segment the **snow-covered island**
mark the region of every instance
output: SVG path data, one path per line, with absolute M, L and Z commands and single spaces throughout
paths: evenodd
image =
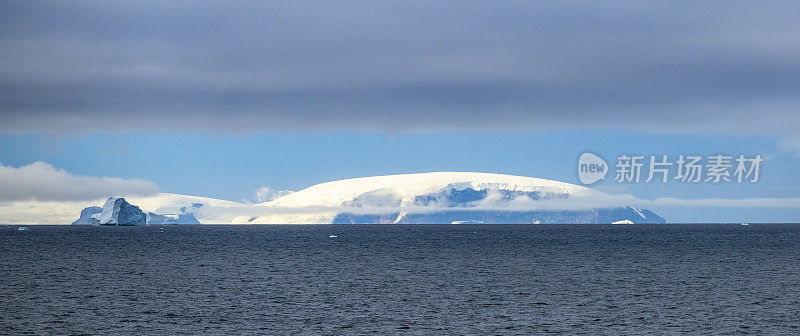
M 625 221 L 633 223 L 665 223 L 665 219 L 648 210 L 624 205 L 609 205 L 614 203 L 607 195 L 592 189 L 572 184 L 536 178 L 486 173 L 452 172 L 425 173 L 394 175 L 358 178 L 322 183 L 271 201 L 254 205 L 254 213 L 264 212 L 264 215 L 251 215 L 235 218 L 233 222 L 270 224 L 285 223 L 297 224 L 304 223 L 333 224 L 356 223 L 393 223 L 400 224 L 415 223 L 456 224 L 479 223 L 491 224 L 500 223 L 611 223 Z
M 665 223 L 665 219 L 648 210 L 624 204 L 624 200 L 578 185 L 536 178 L 487 173 L 435 172 L 356 178 L 322 183 L 263 203 L 247 204 L 199 197 L 165 194 L 135 200 L 153 211 L 145 212 L 121 198 L 109 198 L 102 208 L 95 206 L 85 208 L 73 224 L 94 225 L 229 224 L 426 224 L 524 223 L 528 224 L 569 223 L 593 224 L 598 223 L 628 224 Z

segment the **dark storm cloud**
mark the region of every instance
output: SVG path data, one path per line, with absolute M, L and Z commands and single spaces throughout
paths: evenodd
M 798 2 L 586 2 L 298 2 L 185 2 L 2 2 L 0 13 L 0 131 L 125 129 L 212 129 L 216 130 L 351 129 L 409 130 L 454 128 L 479 129 L 595 126 L 674 131 L 773 132 L 788 134 L 800 131 L 800 27 Z

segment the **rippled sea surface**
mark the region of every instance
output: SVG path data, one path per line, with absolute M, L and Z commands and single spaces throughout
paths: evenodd
M 800 334 L 800 225 L 730 225 L 437 225 L 231 226 L 181 226 L 111 227 L 29 226 L 30 231 L 18 231 L 16 226 L 0 227 L 0 330 L 4 334 L 187 334 L 565 334 Z

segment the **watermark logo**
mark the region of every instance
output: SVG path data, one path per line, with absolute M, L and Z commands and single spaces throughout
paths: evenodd
M 578 176 L 581 183 L 585 185 L 592 184 L 604 179 L 609 169 L 608 164 L 600 157 L 592 153 L 584 153 L 579 157 L 578 164 Z
M 671 181 L 687 183 L 709 183 L 713 184 L 731 182 L 740 183 L 755 183 L 759 181 L 761 165 L 764 160 L 760 154 L 752 155 L 740 154 L 736 156 L 719 154 L 706 156 L 680 154 L 676 157 L 670 157 L 666 155 L 633 155 L 623 154 L 617 157 L 616 165 L 611 167 L 601 158 L 594 154 L 586 152 L 579 157 L 578 164 L 578 174 L 580 182 L 585 185 L 592 184 L 604 179 L 609 169 L 615 169 L 614 181 L 618 183 L 635 183 L 657 181 L 664 183 Z

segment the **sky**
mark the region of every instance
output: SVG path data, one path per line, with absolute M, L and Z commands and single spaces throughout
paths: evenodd
M 94 2 L 0 1 L 0 186 L 0 202 L 26 199 L 70 200 L 122 190 L 144 194 L 158 191 L 242 201 L 258 201 L 258 189 L 295 190 L 330 180 L 388 174 L 439 171 L 473 171 L 523 175 L 579 184 L 575 163 L 582 152 L 596 153 L 613 166 L 620 155 L 761 155 L 765 158 L 758 183 L 616 183 L 611 175 L 592 188 L 649 200 L 665 197 L 684 199 L 788 199 L 784 207 L 701 206 L 675 207 L 655 204 L 654 211 L 673 221 L 799 221 L 800 164 L 800 40 L 797 2 L 716 1 L 697 3 L 657 1 L 618 2 L 504 1 L 261 2 L 149 1 Z

